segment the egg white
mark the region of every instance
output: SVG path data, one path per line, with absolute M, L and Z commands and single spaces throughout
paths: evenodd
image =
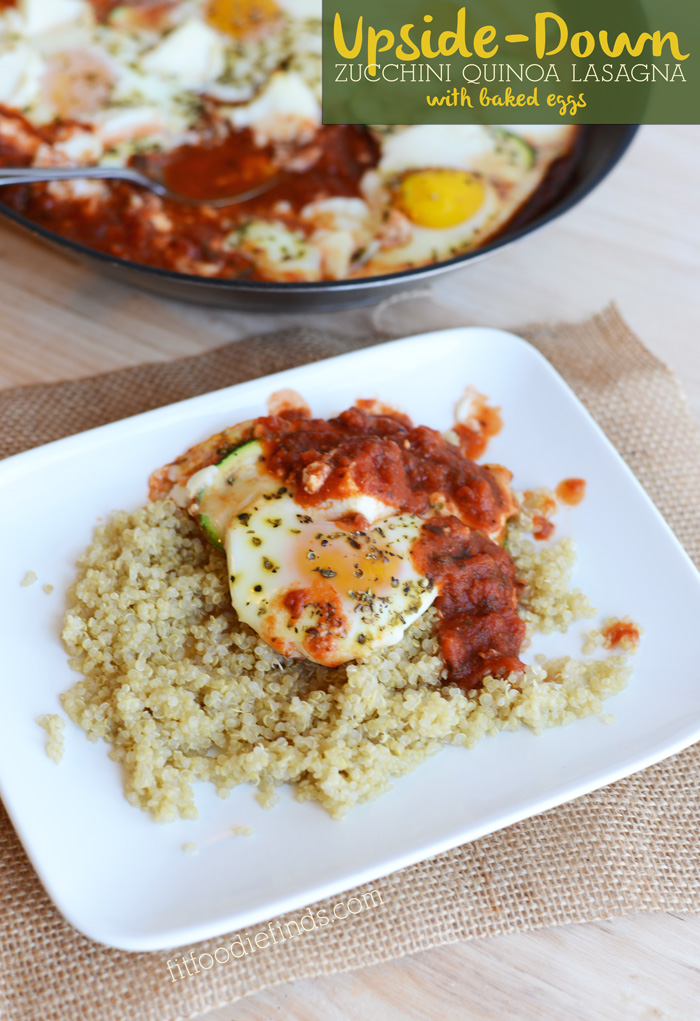
M 85 20 L 91 18 L 91 5 L 84 0 L 23 0 L 19 0 L 18 11 L 25 31 L 28 36 L 41 35 L 81 19 Z
M 300 19 L 315 19 L 320 20 L 322 16 L 322 0 L 276 0 L 278 6 L 284 11 L 291 16 Z
M 569 143 L 573 130 L 573 125 L 504 125 L 503 130 L 523 138 L 530 144 L 538 148 L 560 149 L 566 148 Z
M 264 146 L 271 142 L 297 143 L 308 141 L 321 125 L 321 108 L 314 92 L 297 72 L 280 70 L 273 73 L 260 93 L 248 104 L 233 107 L 227 115 L 234 128 L 251 127 L 258 146 Z
M 393 128 L 381 134 L 382 153 L 377 169 L 384 179 L 412 170 L 438 167 L 469 171 L 477 170 L 479 160 L 494 150 L 494 141 L 487 129 L 479 125 L 458 125 L 426 124 Z

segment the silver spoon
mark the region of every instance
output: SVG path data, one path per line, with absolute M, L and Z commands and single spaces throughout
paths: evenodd
M 83 166 L 79 167 L 54 167 L 0 168 L 0 186 L 4 185 L 79 179 L 116 179 L 125 180 L 148 189 L 162 197 L 193 206 L 206 206 L 219 208 L 246 201 L 258 196 L 271 189 L 280 180 L 279 175 L 273 176 L 262 183 L 235 195 L 210 199 L 199 199 L 187 197 L 175 192 L 160 181 L 132 168 L 104 166 Z

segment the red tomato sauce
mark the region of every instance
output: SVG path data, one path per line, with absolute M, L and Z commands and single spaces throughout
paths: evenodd
M 513 509 L 510 494 L 504 489 L 494 471 L 467 458 L 436 431 L 424 426 L 415 426 L 403 414 L 373 415 L 355 406 L 329 420 L 307 418 L 295 412 L 282 416 L 257 419 L 255 430 L 256 437 L 267 441 L 267 467 L 296 490 L 295 499 L 302 505 L 312 506 L 359 491 L 370 494 L 402 512 L 424 514 L 431 509 L 443 509 L 434 505 L 433 494 L 441 494 L 453 501 L 462 518 L 473 528 L 488 533 L 496 532 Z M 311 475 L 324 480 L 318 489 L 305 485 Z M 313 470 L 320 464 L 324 470 Z
M 439 594 L 435 604 L 439 612 L 438 635 L 450 680 L 467 689 L 475 687 L 488 675 L 502 677 L 523 668 L 519 654 L 525 635 L 525 625 L 517 613 L 517 589 L 514 561 L 502 548 L 478 532 L 471 530 L 455 517 L 433 518 L 424 524 L 420 538 L 412 553 L 417 567 L 439 587 Z
M 606 647 L 611 649 L 617 647 L 635 648 L 639 643 L 641 635 L 638 625 L 631 621 L 622 620 L 614 623 L 603 629 L 604 643 Z
M 182 146 L 167 154 L 150 157 L 146 162 L 161 172 L 168 186 L 186 197 L 198 199 L 229 197 L 276 178 L 279 182 L 261 195 L 223 210 L 228 218 L 248 219 L 251 215 L 270 216 L 296 227 L 301 226 L 298 215 L 302 208 L 311 201 L 334 196 L 358 196 L 360 177 L 378 161 L 378 146 L 362 127 L 332 125 L 321 128 L 310 145 L 296 155 L 300 167 L 308 163 L 304 170 L 286 170 L 279 165 L 272 146 L 257 147 L 250 129 L 233 131 L 208 143 Z M 291 208 L 286 213 L 280 203 L 288 204 Z
M 555 527 L 554 523 L 546 517 L 541 515 L 535 515 L 533 518 L 533 537 L 537 540 L 543 541 L 548 539 L 554 531 Z
M 161 169 L 164 181 L 172 190 L 186 197 L 199 200 L 229 197 L 249 190 L 273 178 L 276 172 L 272 147 L 256 147 L 251 133 L 248 129 L 226 135 L 223 140 L 217 140 L 208 145 L 184 145 L 163 156 L 151 158 L 148 163 Z
M 586 489 L 586 480 L 579 478 L 568 478 L 561 481 L 556 489 L 556 494 L 559 500 L 563 503 L 573 506 L 580 504 L 584 498 Z
M 298 504 L 311 507 L 358 492 L 374 495 L 400 512 L 429 516 L 412 551 L 415 568 L 437 584 L 438 637 L 448 672 L 448 680 L 468 689 L 477 686 L 486 675 L 503 676 L 523 668 L 518 656 L 526 630 L 517 613 L 517 586 L 514 562 L 507 552 L 484 534 L 499 534 L 515 506 L 502 472 L 475 463 L 433 429 L 415 425 L 402 413 L 372 415 L 357 406 L 330 420 L 312 419 L 297 411 L 256 419 L 253 432 L 263 443 L 266 467 L 293 489 Z M 339 522 L 349 529 L 366 528 L 366 523 L 356 518 Z
M 115 8 L 122 5 L 122 0 L 90 0 L 91 5 L 95 13 L 97 20 L 101 22 L 106 22 Z
M 175 190 L 190 198 L 224 197 L 246 191 L 276 175 L 278 182 L 262 195 L 223 208 L 197 207 L 159 197 L 133 184 L 115 181 L 104 183 L 104 195 L 93 200 L 59 197 L 43 184 L 7 186 L 0 197 L 5 204 L 38 225 L 64 237 L 110 255 L 164 269 L 221 278 L 266 279 L 245 255 L 227 247 L 224 239 L 242 223 L 256 217 L 275 220 L 294 230 L 307 233 L 312 229 L 298 214 L 310 202 L 336 196 L 358 196 L 361 176 L 378 161 L 378 146 L 363 127 L 339 125 L 322 126 L 313 139 L 313 151 L 305 155 L 312 163 L 304 171 L 281 168 L 273 161 L 272 148 L 256 148 L 250 129 L 221 134 L 204 126 L 211 139 L 197 146 L 181 146 L 168 153 L 133 160 L 137 167 L 162 178 Z M 0 118 L 20 126 L 25 142 L 13 145 L 12 135 L 0 135 L 0 166 L 19 166 L 31 163 L 33 152 L 43 142 L 59 141 L 68 124 L 60 122 L 38 129 L 12 110 L 0 108 Z
M 323 583 L 320 578 L 315 591 L 301 588 L 291 590 L 284 596 L 283 605 L 290 615 L 290 625 L 294 624 L 299 618 L 310 601 L 317 607 L 318 615 L 314 628 L 307 631 L 304 644 L 310 653 L 319 660 L 327 662 L 336 649 L 337 634 L 343 623 L 343 618 L 338 616 L 335 598 L 332 589 L 327 598 L 323 598 Z M 271 635 L 268 640 L 275 648 L 279 647 Z
M 490 406 L 482 399 L 477 405 L 474 424 L 457 423 L 454 428 L 459 438 L 462 451 L 469 458 L 475 459 L 483 456 L 488 445 L 489 440 L 500 432 L 503 424 L 499 408 Z

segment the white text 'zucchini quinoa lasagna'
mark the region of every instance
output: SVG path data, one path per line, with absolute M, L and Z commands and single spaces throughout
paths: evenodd
M 336 819 L 356 804 L 375 797 L 447 743 L 473 747 L 482 737 L 526 725 L 536 732 L 602 711 L 604 699 L 624 688 L 631 670 L 625 656 L 608 650 L 635 651 L 640 629 L 627 618 L 611 620 L 585 637 L 585 659 L 523 660 L 530 632 L 565 631 L 572 623 L 596 613 L 587 598 L 569 585 L 575 559 L 572 539 L 551 539 L 557 502 L 577 503 L 584 494 L 585 480 L 564 479 L 556 489 L 513 494 L 508 468 L 478 462 L 501 417 L 473 390 L 460 403 L 456 425 L 444 435 L 377 401 L 361 400 L 332 419 L 313 418 L 305 401 L 289 390 L 271 397 L 268 414 L 225 429 L 151 475 L 149 504 L 133 513 L 119 512 L 101 526 L 81 560 L 62 634 L 74 667 L 83 677 L 61 698 L 66 712 L 94 740 L 104 738 L 122 767 L 127 798 L 160 820 L 196 817 L 193 782 L 208 779 L 224 797 L 241 782 L 255 784 L 262 805 L 274 804 L 277 784 L 292 783 L 298 799 L 317 799 Z
M 554 200 L 573 172 L 584 129 L 575 126 L 385 125 L 323 125 L 321 121 L 321 0 L 0 0 L 0 166 L 130 165 L 160 179 L 186 198 L 214 200 L 256 191 L 254 196 L 223 208 L 187 206 L 126 182 L 84 179 L 3 187 L 0 201 L 42 228 L 110 255 L 154 267 L 203 277 L 283 282 L 321 281 L 381 275 L 447 260 L 486 243 L 515 220 L 525 223 Z

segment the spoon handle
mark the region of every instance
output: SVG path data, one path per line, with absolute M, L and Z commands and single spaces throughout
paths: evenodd
M 111 179 L 118 178 L 132 181 L 157 191 L 161 189 L 158 183 L 129 168 L 106 166 L 82 166 L 80 167 L 44 167 L 0 168 L 0 185 L 91 178 Z
M 0 168 L 0 186 L 14 184 L 92 178 L 127 180 L 150 190 L 160 196 L 193 206 L 208 206 L 219 208 L 247 201 L 268 191 L 278 183 L 281 178 L 278 174 L 236 195 L 214 198 L 192 198 L 176 193 L 159 181 L 136 170 L 129 167 L 107 166 L 81 166 L 79 167 L 46 167 Z

